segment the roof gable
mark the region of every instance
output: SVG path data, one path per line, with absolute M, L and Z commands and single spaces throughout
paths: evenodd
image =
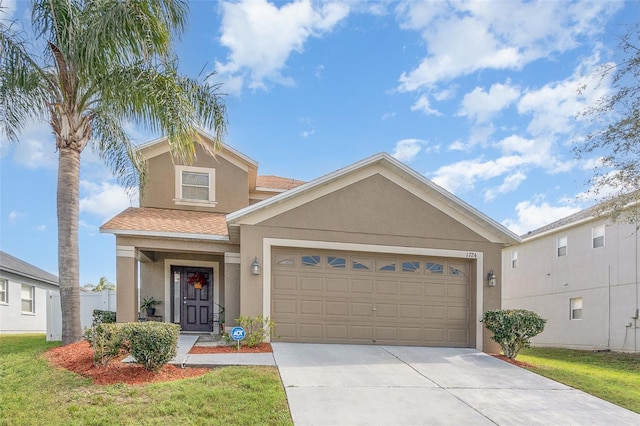
M 517 235 L 447 191 L 384 152 L 380 153 L 268 199 L 227 215 L 226 219 L 229 225 L 258 224 L 266 220 L 376 174 L 380 174 L 472 230 L 493 243 L 516 244 L 521 241 Z
M 215 155 L 225 159 L 236 166 L 249 173 L 250 190 L 254 189 L 257 175 L 258 163 L 254 160 L 238 151 L 226 144 L 221 143 L 220 148 L 215 151 Z M 170 151 L 166 136 L 164 136 L 139 146 L 139 150 L 144 157 L 148 159 L 164 154 Z M 197 132 L 202 138 L 202 143 L 207 144 L 212 148 L 214 143 L 214 138 L 202 130 L 198 129 Z

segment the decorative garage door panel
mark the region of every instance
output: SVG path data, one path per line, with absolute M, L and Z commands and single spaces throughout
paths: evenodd
M 272 259 L 271 317 L 276 323 L 275 333 L 283 341 L 339 343 L 374 343 L 378 344 L 465 347 L 469 347 L 469 262 L 461 259 L 424 258 L 411 256 L 378 255 L 293 249 L 274 249 Z

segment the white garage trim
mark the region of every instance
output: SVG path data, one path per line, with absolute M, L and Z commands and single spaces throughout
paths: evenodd
M 476 349 L 482 350 L 483 346 L 482 338 L 484 330 L 478 325 L 483 313 L 483 295 L 484 283 L 483 252 L 425 248 L 349 243 L 326 241 L 303 240 L 268 238 L 263 238 L 263 314 L 266 318 L 271 316 L 271 255 L 273 246 L 284 247 L 303 248 L 380 253 L 389 253 L 436 257 L 461 258 L 471 260 L 476 260 L 476 313 L 478 317 L 476 321 L 472 321 L 472 326 L 475 327 Z

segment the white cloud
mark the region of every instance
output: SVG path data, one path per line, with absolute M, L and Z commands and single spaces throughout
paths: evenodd
M 516 205 L 516 209 L 517 219 L 506 219 L 502 224 L 517 234 L 522 235 L 529 231 L 532 231 L 560 219 L 568 216 L 581 210 L 581 207 L 561 206 L 552 206 L 546 202 L 542 202 L 539 204 L 529 201 L 522 201 Z
M 427 115 L 434 115 L 438 116 L 443 115 L 435 109 L 431 108 L 429 99 L 427 95 L 422 95 L 411 107 L 411 111 L 420 111 Z
M 490 201 L 496 198 L 497 195 L 515 191 L 523 181 L 527 178 L 526 174 L 521 172 L 517 172 L 506 177 L 501 185 L 490 189 L 485 191 L 484 198 L 485 201 Z
M 390 119 L 395 118 L 396 114 L 396 112 L 389 112 L 391 113 L 386 113 L 381 116 L 382 120 L 386 120 Z
M 409 162 L 413 160 L 421 150 L 426 143 L 427 142 L 417 139 L 404 139 L 397 142 L 393 152 L 392 156 L 400 161 Z
M 16 5 L 16 0 L 0 0 L 0 20 L 11 20 L 16 9 L 17 3 Z
M 15 211 L 11 211 L 8 215 L 8 222 L 13 225 L 14 224 L 16 223 L 18 219 L 22 218 L 27 216 L 27 214 L 22 212 Z
M 29 120 L 25 125 L 16 142 L 10 142 L 4 136 L 0 137 L 0 152 L 2 156 L 12 153 L 14 162 L 31 169 L 45 168 L 50 169 L 56 169 L 58 162 L 55 143 L 52 133 L 51 128 L 48 123 Z
M 333 30 L 336 24 L 345 18 L 350 12 L 349 4 L 337 2 L 315 3 L 310 0 L 299 0 L 279 6 L 263 0 L 243 0 L 239 2 L 223 2 L 221 8 L 223 16 L 221 26 L 220 43 L 230 50 L 226 63 L 216 61 L 216 70 L 218 74 L 214 80 L 225 82 L 224 90 L 230 93 L 230 87 L 238 93 L 246 81 L 249 87 L 255 89 L 266 89 L 266 81 L 290 86 L 294 83 L 292 78 L 284 76 L 281 72 L 292 52 L 302 52 L 306 41 L 312 37 L 318 38 Z
M 504 84 L 497 83 L 491 86 L 488 92 L 478 86 L 471 92 L 466 94 L 463 99 L 461 108 L 457 115 L 466 116 L 480 123 L 488 122 L 496 113 L 509 106 L 520 97 L 520 88 L 511 86 L 508 82 Z
M 80 185 L 83 195 L 80 200 L 80 213 L 92 213 L 104 220 L 108 219 L 119 213 L 131 205 L 132 201 L 126 191 L 123 187 L 106 182 L 100 183 L 95 183 L 87 181 L 81 181 Z
M 399 91 L 412 91 L 433 86 L 484 69 L 520 69 L 530 62 L 557 52 L 563 52 L 576 47 L 579 37 L 592 36 L 603 31 L 605 21 L 622 6 L 623 2 L 574 2 L 526 1 L 488 2 L 483 0 L 438 2 L 408 0 L 396 9 L 402 28 L 421 32 L 427 48 L 427 56 L 411 71 L 402 73 L 399 79 Z
M 42 224 L 38 226 L 37 225 L 36 230 L 41 232 L 46 231 L 47 227 L 46 225 Z

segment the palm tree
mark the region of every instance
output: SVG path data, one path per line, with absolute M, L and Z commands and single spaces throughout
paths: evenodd
M 34 0 L 32 4 L 32 22 L 35 36 L 31 39 L 22 31 L 17 31 L 15 25 L 0 21 L 0 128 L 10 140 L 16 141 L 24 125 L 33 119 L 48 120 L 52 128 L 59 157 L 57 193 L 58 243 L 58 260 L 62 315 L 62 345 L 81 340 L 79 297 L 79 252 L 78 245 L 79 177 L 81 153 L 88 145 L 95 149 L 122 184 L 132 189 L 138 182 L 144 186 L 146 165 L 124 129 L 124 123 L 131 122 L 167 136 L 174 156 L 185 163 L 192 161 L 195 152 L 194 141 L 201 142 L 195 130 L 199 126 L 213 130 L 218 145 L 226 132 L 226 114 L 219 87 L 179 75 L 177 71 L 177 60 L 172 50 L 172 40 L 184 30 L 188 4 L 181 0 Z M 37 46 L 43 51 L 36 54 Z

